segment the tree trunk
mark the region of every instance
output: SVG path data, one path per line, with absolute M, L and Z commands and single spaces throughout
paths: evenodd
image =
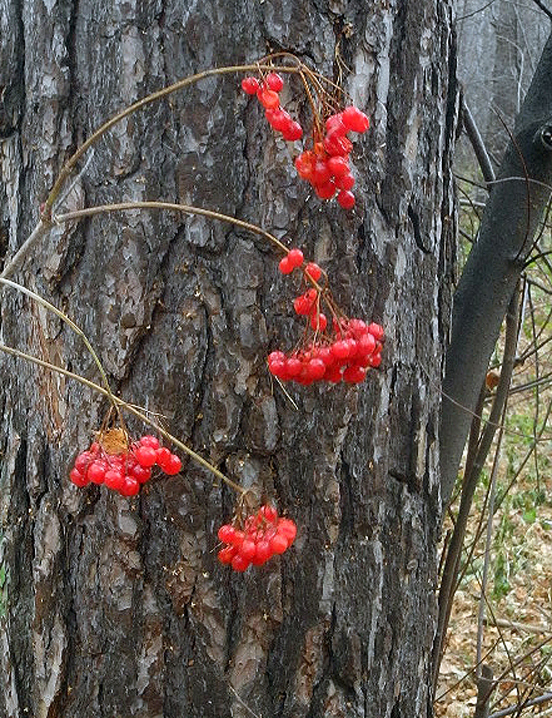
M 216 561 L 217 527 L 232 516 L 235 496 L 190 460 L 179 476 L 149 483 L 137 498 L 127 500 L 101 487 L 75 488 L 67 478 L 73 456 L 89 444 L 106 411 L 105 401 L 81 385 L 15 358 L 0 355 L 3 420 L 0 437 L 0 717 L 233 716 L 424 718 L 431 715 L 431 652 L 435 615 L 436 550 L 441 502 L 438 467 L 440 383 L 450 308 L 454 218 L 450 165 L 456 110 L 455 65 L 450 2 L 423 0 L 389 3 L 221 2 L 39 2 L 24 3 L 0 2 L 0 15 L 11 27 L 0 46 L 1 218 L 6 257 L 12 257 L 37 222 L 39 208 L 67 156 L 109 116 L 138 98 L 196 71 L 258 59 L 274 48 L 292 51 L 318 71 L 343 83 L 355 103 L 371 115 L 372 129 L 354 144 L 357 208 L 348 214 L 333 202 L 323 203 L 295 176 L 287 147 L 274 137 L 256 104 L 239 91 L 240 76 L 211 77 L 124 120 L 101 140 L 58 211 L 110 202 L 160 199 L 198 205 L 258 223 L 321 264 L 330 276 L 336 300 L 348 314 L 383 323 L 387 334 L 383 364 L 359 386 L 290 387 L 296 408 L 267 374 L 265 355 L 275 348 L 291 349 L 303 330 L 290 305 L 297 284 L 277 271 L 278 256 L 264 240 L 245 231 L 197 217 L 146 211 L 105 215 L 53 229 L 13 277 L 63 307 L 91 339 L 117 392 L 132 402 L 162 414 L 166 427 L 237 481 L 274 500 L 300 526 L 297 541 L 286 554 L 240 576 Z M 3 289 L 1 341 L 97 380 L 96 368 L 77 337 L 55 317 L 11 290 Z M 291 78 L 285 103 L 308 117 L 300 84 Z M 127 418 L 134 435 L 144 429 Z

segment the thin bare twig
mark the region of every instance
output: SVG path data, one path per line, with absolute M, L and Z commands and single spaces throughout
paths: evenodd
M 133 415 L 151 427 L 168 441 L 189 455 L 192 459 L 200 464 L 237 492 L 243 495 L 247 491 L 228 477 L 204 458 L 171 434 L 141 411 L 134 405 L 130 404 L 118 396 L 110 395 L 106 389 L 82 376 L 16 349 L 0 343 L 0 351 L 35 364 L 51 371 L 61 374 L 77 381 L 105 397 L 112 398 L 116 405 Z

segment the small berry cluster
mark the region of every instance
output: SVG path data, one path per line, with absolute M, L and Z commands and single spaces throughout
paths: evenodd
M 380 367 L 384 336 L 383 326 L 373 322 L 367 325 L 362 319 L 344 317 L 337 312 L 328 291 L 317 285 L 323 273 L 320 267 L 314 262 L 304 263 L 304 254 L 299 248 L 291 248 L 279 264 L 280 273 L 287 275 L 297 268 L 302 268 L 305 279 L 315 285 L 296 297 L 293 303 L 296 315 L 308 317 L 308 331 L 302 346 L 288 355 L 279 350 L 271 353 L 268 358 L 269 371 L 281 381 L 293 380 L 305 386 L 317 381 L 360 383 L 365 378 L 367 369 Z M 329 322 L 327 316 L 319 310 L 322 296 L 328 304 L 333 315 L 331 326 L 332 331 L 327 331 Z
M 301 139 L 303 135 L 303 130 L 300 124 L 296 121 L 294 121 L 287 111 L 281 107 L 279 92 L 283 89 L 284 83 L 282 78 L 277 72 L 270 72 L 262 82 L 251 76 L 245 77 L 241 84 L 243 90 L 250 95 L 256 95 L 258 100 L 265 110 L 265 117 L 273 129 L 281 133 L 283 137 L 286 141 L 295 141 Z
M 290 519 L 279 517 L 277 511 L 272 505 L 264 504 L 255 515 L 251 515 L 243 522 L 243 529 L 233 524 L 223 524 L 218 531 L 218 537 L 225 545 L 218 553 L 218 558 L 221 563 L 231 566 L 235 571 L 243 572 L 252 564 L 258 566 L 263 564 L 275 554 L 283 554 L 294 541 L 297 531 L 296 524 Z
M 337 202 L 345 209 L 352 209 L 355 204 L 355 197 L 352 191 L 355 181 L 350 168 L 349 159 L 353 144 L 347 136 L 348 132 L 365 133 L 370 125 L 369 118 L 355 106 L 351 105 L 341 111 L 328 116 L 323 126 L 321 119 L 315 126 L 313 133 L 313 149 L 303 151 L 295 160 L 295 167 L 300 177 L 311 184 L 319 198 L 326 200 L 333 198 L 337 194 Z M 240 85 L 247 94 L 256 96 L 265 110 L 265 116 L 273 129 L 280 132 L 285 140 L 292 141 L 301 139 L 303 135 L 302 126 L 296 121 L 281 107 L 279 93 L 285 84 L 282 78 L 277 72 L 270 72 L 262 82 L 252 76 L 245 77 Z
M 282 381 L 292 380 L 304 385 L 309 385 L 316 381 L 359 383 L 364 380 L 368 367 L 377 368 L 381 363 L 381 353 L 384 334 L 383 328 L 379 324 L 373 323 L 367 325 L 363 320 L 354 318 L 349 319 L 333 320 L 333 336 L 323 334 L 306 346 L 287 355 L 281 351 L 273 351 L 268 358 L 268 366 L 271 373 Z M 315 319 L 311 314 L 311 325 L 318 323 L 321 329 L 326 326 L 327 319 L 320 312 Z
M 92 443 L 89 449 L 82 452 L 76 457 L 73 468 L 70 473 L 70 479 L 76 486 L 83 487 L 90 483 L 103 484 L 109 488 L 119 492 L 123 496 L 134 496 L 139 492 L 140 486 L 151 479 L 153 466 L 158 466 L 166 475 L 175 475 L 182 469 L 182 461 L 166 447 L 161 446 L 157 438 L 150 435 L 144 435 L 138 441 L 131 444 L 129 449 L 120 450 L 115 453 L 111 453 L 99 442 Z
M 353 144 L 346 134 L 351 131 L 363 134 L 369 127 L 369 118 L 353 105 L 347 107 L 341 112 L 329 116 L 325 123 L 325 136 L 315 143 L 313 150 L 306 150 L 295 159 L 295 166 L 300 177 L 312 185 L 318 197 L 322 199 L 331 199 L 337 192 L 337 202 L 345 209 L 351 209 L 355 203 L 355 198 L 351 190 L 356 182 L 350 170 L 349 159 Z

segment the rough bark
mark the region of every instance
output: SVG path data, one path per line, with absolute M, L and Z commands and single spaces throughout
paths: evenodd
M 286 148 L 272 137 L 256 106 L 238 92 L 238 78 L 208 80 L 121 123 L 96 147 L 93 159 L 64 202 L 70 208 L 126 199 L 162 199 L 194 203 L 253 221 L 300 246 L 329 272 L 339 304 L 351 315 L 381 320 L 387 331 L 384 366 L 359 387 L 291 389 L 297 411 L 267 376 L 265 355 L 276 346 L 291 346 L 302 330 L 290 311 L 294 283 L 278 274 L 275 252 L 255 236 L 201 219 L 146 212 L 99 217 L 51 233 L 15 277 L 65 307 L 93 341 L 118 392 L 132 401 L 162 413 L 171 430 L 240 482 L 272 496 L 301 526 L 295 548 L 260 570 L 237 575 L 216 563 L 216 527 L 232 513 L 234 496 L 191 462 L 178 478 L 155 481 L 132 501 L 94 487 L 79 491 L 66 480 L 72 456 L 88 444 L 106 409 L 106 404 L 81 386 L 9 357 L 0 357 L 1 394 L 0 565 L 8 578 L 0 582 L 0 717 L 147 716 L 328 716 L 406 718 L 431 716 L 430 657 L 435 615 L 435 557 L 441 502 L 438 469 L 440 378 L 449 313 L 454 219 L 449 163 L 456 111 L 451 3 L 434 0 L 390 4 L 289 2 L 112 2 L 1 2 L 17 41 L 2 39 L 0 48 L 2 223 L 10 257 L 36 224 L 38 207 L 69 152 L 107 117 L 129 102 L 194 71 L 259 58 L 271 47 L 294 51 L 319 71 L 334 77 L 346 66 L 344 81 L 353 99 L 373 117 L 370 133 L 355 144 L 358 208 L 347 215 L 335 203 L 321 204 L 294 175 Z M 3 292 L 1 340 L 95 378 L 95 366 L 67 328 L 28 301 Z M 291 83 L 290 106 L 307 111 L 298 86 Z

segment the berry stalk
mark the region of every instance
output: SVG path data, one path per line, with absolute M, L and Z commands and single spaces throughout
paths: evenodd
M 171 443 L 184 452 L 235 491 L 242 495 L 248 493 L 245 489 L 225 475 L 208 461 L 162 427 L 133 405 L 128 403 L 121 398 L 109 393 L 105 388 L 77 374 L 9 346 L 0 344 L 0 350 L 17 358 L 23 359 L 41 367 L 75 380 L 96 392 L 108 398 L 112 397 L 117 407 L 128 412 L 149 426 Z

